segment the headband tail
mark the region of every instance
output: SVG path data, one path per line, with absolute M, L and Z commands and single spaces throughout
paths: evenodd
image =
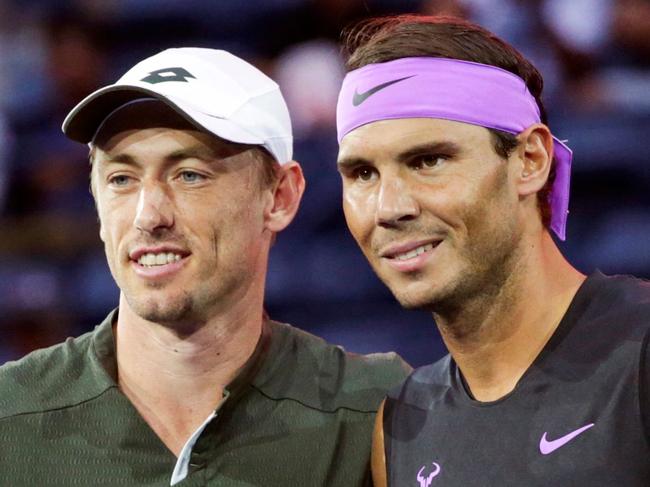
M 563 242 L 566 238 L 566 227 L 568 214 L 569 212 L 568 207 L 570 191 L 570 180 L 572 160 L 572 153 L 571 149 L 558 139 L 554 137 L 554 154 L 556 161 L 556 170 L 555 179 L 551 193 L 549 197 L 552 211 L 550 227 Z

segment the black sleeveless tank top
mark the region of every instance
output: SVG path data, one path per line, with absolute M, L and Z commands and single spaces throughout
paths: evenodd
M 486 403 L 473 400 L 467 392 L 457 366 L 449 356 L 434 364 L 416 370 L 401 387 L 390 394 L 384 407 L 384 433 L 389 487 L 550 486 L 592 487 L 597 486 L 650 486 L 650 454 L 648 429 L 650 425 L 650 353 L 648 349 L 650 322 L 650 283 L 629 277 L 608 277 L 596 272 L 583 283 L 554 335 L 511 393 L 497 401 Z

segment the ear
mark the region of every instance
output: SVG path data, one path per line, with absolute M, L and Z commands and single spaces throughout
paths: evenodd
M 281 166 L 279 176 L 274 186 L 273 191 L 272 198 L 265 209 L 264 215 L 265 225 L 267 229 L 275 233 L 280 231 L 287 227 L 294 217 L 297 212 L 305 187 L 305 181 L 302 170 L 298 162 L 291 161 Z
M 517 183 L 519 195 L 523 197 L 536 193 L 544 187 L 548 178 L 552 164 L 553 154 L 553 141 L 551 133 L 548 127 L 543 124 L 539 123 L 530 126 L 517 136 L 519 142 L 517 152 L 519 156 L 521 163 L 517 168 Z

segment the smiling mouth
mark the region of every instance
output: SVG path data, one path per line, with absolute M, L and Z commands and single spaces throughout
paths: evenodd
M 149 268 L 154 267 L 167 265 L 173 263 L 180 261 L 183 257 L 182 255 L 171 252 L 163 252 L 159 253 L 146 253 L 142 255 L 138 258 L 137 263 L 141 266 Z
M 411 259 L 426 252 L 433 250 L 434 246 L 433 242 L 418 247 L 407 252 L 395 255 L 391 258 L 402 261 L 406 260 Z
M 389 260 L 396 261 L 408 261 L 428 252 L 430 252 L 438 246 L 442 241 L 433 241 L 402 252 L 396 253 L 392 253 L 383 256 Z

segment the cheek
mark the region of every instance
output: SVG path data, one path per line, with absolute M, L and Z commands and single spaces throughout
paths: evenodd
M 101 241 L 106 245 L 108 244 L 111 237 L 112 223 L 103 206 L 100 202 L 96 200 L 97 211 L 99 223 L 99 234 Z
M 343 196 L 343 209 L 347 224 L 350 231 L 354 237 L 359 242 L 363 240 L 364 235 L 368 234 L 372 230 L 374 219 L 374 200 L 372 196 L 359 191 L 347 190 L 344 189 Z
M 118 230 L 114 224 L 104 222 L 100 228 L 100 235 L 104 244 L 106 251 L 110 253 L 110 254 L 114 254 L 117 249 L 119 245 L 119 234 Z
M 242 243 L 261 236 L 264 224 L 264 216 L 262 203 L 260 198 L 244 197 L 233 195 L 226 201 L 222 199 L 203 199 L 202 203 L 184 205 L 178 209 L 177 224 L 177 232 L 184 234 L 186 238 L 194 238 L 199 241 L 204 240 L 214 246 L 227 248 L 231 251 L 243 250 Z M 215 244 L 219 239 L 219 245 Z
M 134 215 L 131 205 L 125 203 L 118 205 L 110 201 L 104 201 L 98 198 L 97 203 L 97 209 L 99 221 L 99 235 L 107 250 L 113 253 L 118 249 L 121 240 L 128 232 L 133 223 Z
M 498 167 L 495 172 L 482 180 L 475 183 L 476 190 L 465 196 L 465 204 L 460 212 L 470 233 L 487 233 L 492 234 L 500 228 L 507 226 L 509 217 L 514 214 L 510 206 L 510 200 L 508 192 L 507 175 L 505 171 Z
M 418 221 L 426 228 L 437 229 L 451 228 L 457 230 L 463 226 L 465 214 L 469 206 L 473 205 L 471 193 L 467 191 L 467 186 L 464 184 L 446 183 L 447 182 L 433 185 L 420 185 L 411 192 L 417 196 L 416 201 L 422 212 L 422 216 Z

